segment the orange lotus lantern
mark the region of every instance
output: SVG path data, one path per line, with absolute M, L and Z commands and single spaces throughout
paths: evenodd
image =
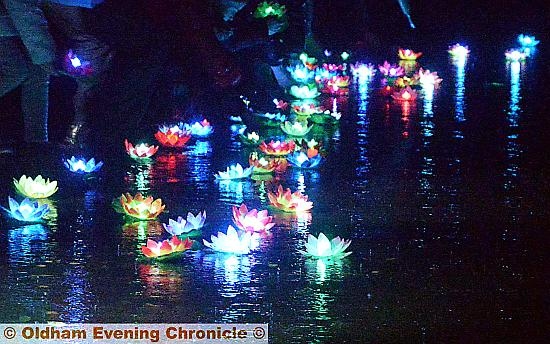
M 164 260 L 173 259 L 179 257 L 184 251 L 189 250 L 192 246 L 194 242 L 188 238 L 182 241 L 177 236 L 173 236 L 171 239 L 158 242 L 148 239 L 146 246 L 141 247 L 142 252 L 146 257 L 159 260 Z
M 285 141 L 273 141 L 273 140 L 268 143 L 264 141 L 259 145 L 259 150 L 268 155 L 277 156 L 284 156 L 289 154 L 293 152 L 295 148 L 295 141 L 291 140 L 287 142 Z
M 310 210 L 313 206 L 313 202 L 308 201 L 308 196 L 302 194 L 299 190 L 293 193 L 289 187 L 285 191 L 280 184 L 276 193 L 269 192 L 268 197 L 271 205 L 276 208 L 282 211 L 287 212 L 304 212 Z
M 186 130 L 182 130 L 177 126 L 169 127 L 165 126 L 161 126 L 155 135 L 155 137 L 159 143 L 165 147 L 181 148 L 190 140 L 191 136 L 191 132 Z
M 120 197 L 120 203 L 126 215 L 142 220 L 152 220 L 158 217 L 158 215 L 164 211 L 165 207 L 162 203 L 161 198 L 154 200 L 152 196 L 144 198 L 142 194 L 138 192 L 135 196 L 131 196 L 128 192 Z
M 417 53 L 410 49 L 401 49 L 401 47 L 398 51 L 399 58 L 402 60 L 410 60 L 408 61 L 415 60 L 421 57 L 423 53 L 421 52 L 419 52 Z
M 392 98 L 399 101 L 412 101 L 416 100 L 417 96 L 417 92 L 413 90 L 408 86 L 407 87 L 398 92 L 394 92 L 392 95 Z
M 125 147 L 127 152 L 130 156 L 131 157 L 135 159 L 144 159 L 149 158 L 155 154 L 158 150 L 159 146 L 149 146 L 148 144 L 144 143 L 138 144 L 135 146 L 126 139 L 125 142 Z

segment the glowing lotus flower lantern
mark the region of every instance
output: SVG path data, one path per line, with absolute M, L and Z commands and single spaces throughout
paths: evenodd
M 184 146 L 191 138 L 191 132 L 186 130 L 182 130 L 179 126 L 166 127 L 168 126 L 161 126 L 157 132 L 155 133 L 155 137 L 159 143 L 165 147 L 169 147 L 180 148 Z
M 240 137 L 242 142 L 247 145 L 257 145 L 260 141 L 260 137 L 256 132 L 253 132 L 249 133 L 243 134 L 238 137 Z
M 20 221 L 29 222 L 37 222 L 41 220 L 50 210 L 49 206 L 45 204 L 40 205 L 37 201 L 34 202 L 27 198 L 24 199 L 20 204 L 14 199 L 8 196 L 9 209 L 4 209 L 9 212 L 12 217 Z
M 324 107 L 320 106 L 316 106 L 312 104 L 308 104 L 310 105 L 295 105 L 292 107 L 292 111 L 298 116 L 304 117 L 308 117 L 312 115 L 313 114 L 319 113 L 323 113 L 325 111 Z
M 323 258 L 340 259 L 345 257 L 351 254 L 353 252 L 345 252 L 351 243 L 351 240 L 345 240 L 338 237 L 330 240 L 321 232 L 317 238 L 309 233 L 308 237 L 308 241 L 305 245 L 305 251 L 299 251 L 303 254 L 317 258 Z
M 213 128 L 207 119 L 204 119 L 204 120 L 190 124 L 186 124 L 184 127 L 191 132 L 192 135 L 202 137 L 206 137 L 213 133 Z
M 252 152 L 249 157 L 249 163 L 252 168 L 253 166 L 253 174 L 263 174 L 272 173 L 276 169 L 277 165 L 276 161 L 272 159 L 269 160 L 262 157 L 260 159 L 257 152 Z
M 293 123 L 286 121 L 285 123 L 281 125 L 281 129 L 288 135 L 298 137 L 304 136 L 309 133 L 313 126 L 314 125 L 310 126 L 307 125 L 307 121 L 304 123 L 297 121 Z
M 243 203 L 240 207 L 234 206 L 232 207 L 233 221 L 238 228 L 242 230 L 247 232 L 258 233 L 267 233 L 275 224 L 272 220 L 272 216 L 268 216 L 268 211 L 266 210 L 258 211 L 257 209 L 253 209 L 249 211 L 246 205 Z
M 523 47 L 527 47 L 529 48 L 534 47 L 540 43 L 540 41 L 535 39 L 535 38 L 536 37 L 527 35 L 521 34 L 520 34 L 517 39 L 518 41 L 522 46 Z
M 146 143 L 141 143 L 134 146 L 134 145 L 127 140 L 125 140 L 125 145 L 126 151 L 131 158 L 138 159 L 146 159 L 152 157 L 157 152 L 159 147 L 153 145 L 151 146 Z
M 284 190 L 280 184 L 276 193 L 269 192 L 268 197 L 271 205 L 276 208 L 282 211 L 287 212 L 302 212 L 309 211 L 313 206 L 313 202 L 308 201 L 308 196 L 303 194 L 299 191 L 292 193 L 290 188 Z
M 307 66 L 303 65 L 298 65 L 294 66 L 291 66 L 287 67 L 287 70 L 295 81 L 302 84 L 307 84 L 311 82 L 314 78 L 315 77 L 315 73 L 308 68 Z
M 392 65 L 385 61 L 384 64 L 379 66 L 379 70 L 385 77 L 394 78 L 404 75 L 404 69 L 401 67 L 396 65 Z
M 374 65 L 357 62 L 357 63 L 351 65 L 351 69 L 353 76 L 358 78 L 362 80 L 368 80 L 372 78 L 375 74 L 376 72 Z
M 206 212 L 205 210 L 202 212 L 198 212 L 197 215 L 193 215 L 190 211 L 187 215 L 186 219 L 187 223 L 186 225 L 195 230 L 199 229 L 203 227 L 206 219 Z
M 396 78 L 394 84 L 396 87 L 403 88 L 405 87 L 414 85 L 416 83 L 416 79 L 410 78 L 406 76 Z
M 269 2 L 265 1 L 260 3 L 254 12 L 254 18 L 263 18 L 272 17 L 281 18 L 285 15 L 286 11 L 286 7 L 276 2 Z
M 185 219 L 180 216 L 175 220 L 169 219 L 168 225 L 163 223 L 163 226 L 167 232 L 173 236 L 177 236 L 188 233 L 192 231 L 197 229 L 195 223 L 189 222 Z M 191 216 L 193 214 L 189 213 Z
M 320 94 L 317 89 L 314 85 L 305 85 L 301 86 L 293 85 L 290 89 L 289 93 L 294 97 L 300 99 L 312 99 L 318 97 Z
M 188 238 L 182 241 L 177 236 L 173 236 L 171 239 L 158 242 L 148 239 L 146 246 L 141 246 L 142 253 L 148 258 L 160 260 L 165 260 L 174 259 L 180 256 L 184 252 L 192 247 L 193 241 Z
M 37 199 L 50 197 L 52 195 L 58 190 L 57 181 L 50 181 L 50 179 L 44 179 L 40 174 L 34 179 L 25 175 L 24 175 L 18 180 L 14 179 L 13 181 L 15 187 L 19 193 L 27 197 Z
M 398 51 L 399 58 L 402 60 L 406 60 L 413 61 L 422 56 L 422 52 L 415 53 L 413 50 L 407 49 L 401 49 L 401 47 Z
M 216 179 L 223 180 L 229 180 L 242 179 L 249 178 L 251 175 L 253 171 L 253 167 L 243 168 L 238 162 L 237 164 L 229 166 L 225 172 L 221 171 L 216 174 L 215 175 Z
M 463 46 L 459 44 L 454 44 L 456 45 L 451 46 L 448 51 L 451 57 L 457 59 L 465 59 L 470 52 L 470 51 L 467 46 Z
M 245 232 L 239 233 L 230 225 L 229 225 L 226 233 L 218 232 L 217 236 L 211 235 L 211 242 L 203 240 L 204 245 L 216 251 L 220 252 L 238 254 L 247 254 L 259 247 L 259 236 L 257 233 Z
M 69 50 L 65 57 L 64 65 L 65 69 L 69 74 L 79 76 L 88 76 L 93 73 L 93 69 L 90 63 L 86 61 L 82 61 L 72 50 Z
M 308 168 L 313 168 L 317 167 L 320 163 L 322 158 L 319 154 L 317 154 L 310 158 L 306 153 L 302 152 L 295 152 L 286 157 L 290 164 L 295 167 L 307 169 Z
M 273 141 L 273 140 L 268 143 L 264 141 L 259 145 L 259 150 L 268 155 L 277 156 L 284 156 L 294 151 L 295 147 L 295 141 L 291 140 L 287 142 L 283 141 Z
M 71 158 L 64 161 L 64 164 L 69 171 L 82 174 L 88 173 L 92 173 L 98 171 L 103 166 L 103 162 L 96 163 L 94 157 L 88 160 L 81 158 L 78 159 L 73 156 Z
M 505 52 L 506 60 L 514 62 L 526 60 L 527 54 L 518 50 L 513 49 Z
M 162 200 L 160 198 L 155 200 L 150 196 L 145 198 L 141 193 L 137 193 L 134 197 L 127 192 L 120 197 L 120 203 L 126 215 L 142 220 L 152 220 L 157 218 L 165 209 L 165 205 L 162 204 Z
M 407 85 L 407 87 L 398 92 L 394 92 L 392 95 L 392 98 L 398 101 L 412 101 L 416 100 L 417 96 L 417 92 L 413 90 L 409 87 Z
M 430 72 L 430 70 L 424 70 L 421 68 L 416 76 L 421 84 L 425 87 L 438 87 L 442 80 L 437 74 L 437 72 Z
M 273 99 L 273 103 L 275 104 L 276 108 L 281 110 L 283 111 L 287 110 L 289 105 L 288 102 L 286 102 L 282 100 L 277 99 Z
M 336 72 L 343 71 L 346 69 L 344 65 L 340 64 L 341 65 L 334 64 L 330 64 L 324 63 L 322 66 L 323 69 L 328 71 L 331 72 Z

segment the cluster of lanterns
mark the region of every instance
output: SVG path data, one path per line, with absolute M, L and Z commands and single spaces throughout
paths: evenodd
M 520 34 L 517 38 L 517 42 L 519 43 L 520 47 L 507 50 L 505 53 L 506 60 L 509 62 L 520 62 L 525 60 L 532 55 L 535 49 L 539 42 L 534 36 L 524 35 L 526 34 Z

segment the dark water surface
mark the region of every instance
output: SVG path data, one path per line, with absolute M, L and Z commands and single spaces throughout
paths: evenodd
M 246 163 L 249 151 L 230 135 L 229 123 L 214 120 L 215 134 L 208 140 L 193 140 L 182 152 L 161 150 L 151 163 L 137 164 L 124 154 L 122 136 L 114 151 L 100 147 L 93 149 L 105 163 L 98 180 L 86 181 L 64 170 L 61 150 L 50 147 L 40 154 L 20 153 L 14 158 L 1 158 L 0 201 L 5 207 L 8 195 L 15 196 L 11 177 L 41 174 L 59 181 L 60 189 L 51 199 L 52 212 L 45 224 L 21 225 L 3 215 L 0 219 L 0 322 L 165 322 L 169 323 L 250 322 L 269 323 L 272 343 L 388 342 L 392 343 L 499 342 L 534 342 L 543 337 L 547 317 L 546 234 L 549 225 L 548 122 L 539 74 L 543 67 L 536 57 L 517 67 L 504 64 L 502 52 L 495 56 L 482 56 L 474 50 L 463 71 L 450 63 L 444 50 L 428 52 L 419 62 L 445 79 L 430 101 L 426 96 L 407 108 L 380 95 L 378 78 L 368 84 L 354 86 L 347 104 L 339 103 L 344 114 L 339 127 L 315 127 L 312 135 L 328 150 L 326 160 L 317 171 L 291 169 L 271 182 L 216 183 L 212 174 L 235 162 Z M 266 208 L 266 192 L 279 184 L 304 191 L 315 204 L 311 216 L 292 217 L 275 213 L 274 236 L 263 243 L 260 251 L 243 257 L 202 251 L 187 252 L 178 264 L 152 263 L 142 260 L 140 247 L 148 238 L 165 239 L 161 222 L 191 212 L 207 209 L 206 237 L 231 223 L 231 205 L 243 203 L 253 207 Z M 169 211 L 156 222 L 126 223 L 110 206 L 112 199 L 125 192 L 142 191 L 163 199 Z M 351 256 L 333 264 L 306 258 L 300 254 L 309 233 L 352 238 Z M 148 127 L 143 134 L 152 136 Z

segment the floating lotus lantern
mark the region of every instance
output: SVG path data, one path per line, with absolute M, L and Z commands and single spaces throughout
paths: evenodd
M 259 158 L 257 152 L 252 152 L 249 157 L 249 163 L 252 168 L 253 166 L 253 173 L 256 174 L 264 174 L 271 173 L 275 170 L 277 166 L 276 162 L 272 159 L 268 160 L 263 157 Z
M 317 89 L 314 85 L 309 85 L 299 86 L 293 85 L 290 89 L 289 93 L 294 97 L 300 99 L 312 99 L 318 97 L 320 94 Z
M 347 52 L 345 51 L 341 53 L 340 57 L 341 57 L 343 61 L 346 61 L 350 56 L 351 55 Z
M 93 69 L 90 63 L 86 61 L 82 61 L 72 50 L 69 50 L 65 57 L 64 65 L 65 69 L 69 74 L 79 76 L 88 76 L 93 73 Z
M 259 247 L 259 236 L 257 233 L 245 232 L 239 233 L 229 224 L 226 234 L 219 232 L 217 236 L 211 235 L 211 243 L 203 239 L 204 245 L 216 251 L 221 252 L 239 254 L 247 254 Z
M 308 117 L 312 115 L 313 114 L 319 113 L 323 113 L 325 111 L 324 107 L 320 106 L 316 106 L 313 104 L 310 104 L 306 105 L 295 105 L 292 107 L 292 111 L 298 116 L 304 117 Z
M 264 153 L 268 155 L 277 156 L 283 156 L 288 154 L 294 151 L 295 147 L 295 141 L 291 140 L 287 142 L 283 141 L 273 141 L 273 140 L 268 143 L 264 141 L 260 144 L 258 148 Z
M 312 126 L 308 126 L 306 120 L 305 123 L 304 123 L 297 121 L 293 123 L 287 121 L 283 124 L 281 124 L 281 129 L 288 135 L 298 137 L 305 136 L 312 129 L 313 125 Z
M 285 15 L 286 11 L 286 7 L 276 2 L 269 2 L 265 1 L 260 3 L 254 12 L 254 18 L 260 18 L 275 17 L 280 19 Z
M 408 86 L 407 87 L 398 92 L 395 92 L 392 94 L 392 98 L 399 101 L 411 101 L 416 100 L 417 96 L 417 92 L 413 90 Z
M 526 53 L 520 51 L 515 49 L 512 49 L 505 52 L 506 59 L 513 62 L 522 61 L 526 59 L 527 55 Z
M 288 161 L 292 166 L 300 168 L 313 168 L 317 167 L 320 163 L 322 158 L 319 154 L 317 154 L 310 158 L 306 153 L 302 152 L 295 152 L 287 156 Z
M 240 207 L 234 206 L 232 208 L 233 220 L 235 224 L 238 228 L 247 232 L 258 233 L 267 233 L 275 224 L 272 220 L 272 216 L 268 216 L 268 211 L 266 210 L 259 211 L 256 209 L 248 210 L 247 206 L 243 203 Z
M 292 193 L 290 187 L 284 191 L 280 184 L 278 188 L 277 193 L 268 192 L 268 196 L 271 205 L 280 210 L 286 212 L 302 212 L 310 210 L 313 206 L 313 202 L 308 201 L 308 196 L 303 194 L 299 191 Z
M 521 34 L 520 34 L 517 39 L 518 41 L 522 46 L 523 47 L 534 47 L 540 43 L 540 41 L 535 39 L 535 38 L 536 37 L 527 35 Z
M 260 136 L 255 132 L 250 132 L 252 133 L 248 133 L 239 135 L 240 138 L 243 143 L 247 145 L 257 145 L 260 141 Z
M 328 71 L 331 72 L 336 72 L 343 71 L 346 69 L 344 65 L 340 64 L 341 65 L 334 64 L 330 64 L 324 63 L 322 66 L 323 69 Z
M 128 154 L 131 157 L 135 159 L 146 159 L 152 157 L 157 152 L 159 147 L 153 145 L 151 146 L 146 143 L 142 143 L 135 145 L 135 146 L 126 139 L 125 142 L 125 147 Z
M 207 119 L 204 119 L 204 120 L 196 122 L 192 124 L 185 124 L 184 128 L 190 131 L 192 135 L 202 137 L 206 137 L 213 133 L 213 128 Z
M 275 99 L 273 99 L 273 103 L 275 104 L 276 108 L 281 110 L 284 111 L 288 109 L 289 104 L 283 100 Z
M 383 65 L 379 65 L 379 70 L 385 77 L 394 78 L 404 75 L 404 70 L 402 67 L 395 65 L 390 64 L 389 62 L 385 61 Z
M 271 127 L 279 127 L 281 122 L 282 123 L 286 120 L 286 116 L 282 114 L 278 113 L 262 113 L 256 115 L 262 120 L 263 124 L 263 125 Z
M 250 177 L 253 171 L 253 167 L 243 168 L 238 162 L 237 164 L 229 166 L 225 172 L 221 171 L 220 171 L 216 174 L 215 175 L 216 179 L 223 180 L 245 179 Z
M 302 254 L 318 258 L 325 258 L 340 259 L 345 257 L 351 254 L 353 252 L 345 252 L 351 243 L 351 240 L 345 240 L 338 237 L 330 240 L 321 232 L 317 238 L 309 233 L 308 240 L 305 246 L 306 251 L 300 251 Z
M 438 87 L 442 80 L 437 74 L 437 72 L 430 72 L 430 70 L 424 70 L 421 68 L 415 76 L 424 87 L 428 86 L 429 87 Z
M 401 47 L 398 51 L 399 58 L 402 60 L 408 60 L 410 61 L 415 60 L 420 57 L 422 56 L 422 52 L 415 53 L 413 50 L 407 49 L 401 49 Z
M 134 197 L 128 193 L 121 195 L 119 200 L 123 210 L 126 215 L 142 220 L 151 220 L 156 219 L 164 210 L 166 206 L 162 204 L 162 200 L 160 198 L 155 200 L 150 196 L 145 198 L 141 193 L 137 193 Z
M 296 66 L 291 66 L 287 67 L 287 70 L 295 81 L 302 84 L 307 84 L 314 80 L 315 74 L 315 73 L 306 66 L 304 65 L 294 65 Z
M 37 199 L 50 197 L 52 195 L 58 190 L 57 181 L 50 181 L 50 179 L 44 179 L 40 174 L 34 179 L 25 175 L 24 175 L 18 180 L 14 179 L 13 181 L 15 187 L 19 193 L 27 197 Z
M 168 225 L 163 223 L 163 225 L 164 229 L 170 234 L 173 236 L 177 236 L 191 232 L 196 229 L 194 224 L 188 221 L 182 217 L 178 216 L 177 220 L 175 220 L 169 219 Z
M 316 67 L 317 59 L 314 57 L 307 56 L 309 55 L 305 53 L 301 53 L 299 56 L 299 60 L 309 69 L 312 70 L 316 69 L 317 65 Z
M 184 251 L 189 250 L 192 246 L 194 242 L 188 238 L 184 240 L 180 240 L 177 236 L 173 236 L 171 239 L 158 242 L 148 239 L 146 246 L 141 247 L 142 252 L 146 257 L 159 260 L 166 260 L 178 258 Z
M 351 66 L 352 75 L 362 80 L 368 80 L 372 78 L 375 74 L 376 72 L 374 65 L 357 62 Z
M 456 45 L 450 46 L 448 51 L 451 56 L 452 57 L 458 59 L 462 59 L 466 58 L 470 51 L 467 46 L 463 46 L 459 44 L 454 44 Z
M 37 222 L 41 220 L 50 210 L 49 206 L 45 204 L 40 205 L 37 201 L 32 202 L 29 198 L 25 198 L 20 204 L 14 199 L 8 196 L 9 210 L 4 208 L 4 209 L 9 212 L 12 217 L 20 221 L 29 222 Z
M 96 164 L 94 157 L 87 161 L 86 159 L 80 158 L 78 159 L 73 156 L 70 159 L 64 160 L 64 164 L 69 171 L 82 174 L 87 173 L 92 173 L 98 171 L 103 166 L 103 162 L 99 162 Z
M 394 85 L 399 88 L 403 88 L 405 87 L 414 85 L 416 82 L 416 80 L 412 78 L 410 78 L 406 76 L 403 76 L 396 79 L 395 80 Z
M 168 126 L 161 126 L 157 132 L 155 133 L 155 137 L 162 146 L 169 147 L 181 148 L 190 140 L 191 136 L 191 132 L 187 130 L 183 130 L 178 126 L 166 127 Z
M 202 212 L 198 212 L 197 215 L 193 215 L 190 211 L 187 215 L 186 222 L 187 220 L 187 226 L 191 226 L 194 231 L 203 227 L 206 219 L 206 212 L 205 210 Z

